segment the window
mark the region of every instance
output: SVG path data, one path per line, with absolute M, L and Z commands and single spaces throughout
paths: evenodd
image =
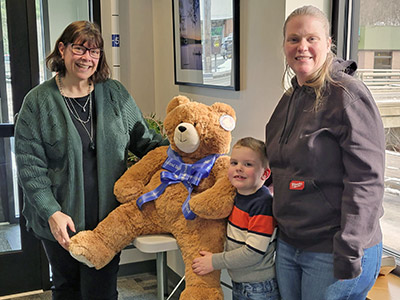
M 374 54 L 374 68 L 372 69 L 392 69 L 392 51 L 375 51 Z M 365 52 L 369 52 L 364 50 L 359 49 L 358 53 L 358 57 L 362 56 Z
M 332 19 L 333 35 L 337 44 L 338 56 L 343 58 L 356 60 L 358 65 L 358 76 L 369 88 L 374 97 L 382 117 L 386 134 L 386 154 L 385 191 L 383 203 L 385 213 L 381 220 L 383 235 L 384 252 L 396 256 L 399 271 L 400 259 L 400 242 L 398 236 L 398 229 L 400 225 L 400 44 L 399 40 L 400 34 L 400 0 L 353 0 L 347 1 L 333 0 Z

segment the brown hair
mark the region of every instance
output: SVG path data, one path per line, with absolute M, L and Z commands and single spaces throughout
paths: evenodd
M 264 142 L 260 140 L 256 139 L 252 137 L 246 137 L 241 139 L 240 139 L 234 144 L 233 149 L 243 147 L 249 148 L 257 153 L 258 153 L 259 156 L 263 166 L 265 168 L 269 166 L 268 158 L 266 152 L 266 146 Z
M 316 99 L 314 105 L 314 110 L 318 110 L 318 109 L 323 102 L 323 96 L 325 89 L 326 82 L 336 84 L 335 80 L 331 77 L 330 72 L 333 60 L 335 56 L 334 52 L 332 51 L 335 47 L 332 42 L 331 49 L 327 55 L 326 59 L 322 66 L 316 71 L 312 74 L 311 78 L 304 83 L 304 85 L 309 86 L 313 88 L 316 95 Z M 288 16 L 284 24 L 283 29 L 283 35 L 285 38 L 287 23 L 293 18 L 299 16 L 311 16 L 316 18 L 322 23 L 325 33 L 327 39 L 331 38 L 330 37 L 330 24 L 325 14 L 319 9 L 311 5 L 307 5 L 296 9 Z M 293 76 L 293 72 L 287 63 L 286 64 L 285 70 L 282 81 L 284 84 L 285 79 L 289 79 Z M 290 94 L 292 91 L 292 87 L 291 87 L 285 91 Z
M 65 45 L 78 41 L 83 44 L 83 43 L 87 42 L 103 50 L 104 42 L 99 27 L 95 24 L 88 21 L 75 21 L 66 27 L 61 35 L 57 40 L 53 51 L 46 57 L 46 65 L 48 69 L 54 72 L 58 72 L 60 76 L 65 76 L 66 68 L 58 48 L 59 43 L 61 42 Z M 105 53 L 102 51 L 98 64 L 97 69 L 90 79 L 95 83 L 104 81 L 110 77 L 111 70 L 106 61 Z

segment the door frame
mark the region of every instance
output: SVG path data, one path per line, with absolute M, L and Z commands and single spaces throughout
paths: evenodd
M 13 108 L 15 113 L 14 122 L 21 107 L 25 95 L 34 87 L 40 83 L 40 79 L 35 0 L 6 0 L 9 49 Z M 20 218 L 19 216 L 22 250 L 9 252 L 0 252 L 0 296 L 38 290 L 45 290 L 50 289 L 51 283 L 47 258 L 39 240 L 26 230 L 26 221 L 21 212 L 23 206 L 22 191 L 19 187 Z M 86 0 L 89 2 L 90 20 L 100 25 L 101 17 L 100 0 Z M 11 138 L 14 134 L 13 120 L 2 119 L 12 123 L 0 124 L 0 138 Z M 46 21 L 48 0 L 41 0 L 43 11 L 45 40 L 48 40 L 48 17 Z M 3 96 L 6 92 L 5 81 L 4 66 L 0 63 L 0 91 Z M 0 62 L 4 55 L 4 50 L 1 44 L 0 51 Z
M 39 68 L 37 44 L 35 0 L 6 0 L 8 36 L 10 60 L 11 80 L 14 112 L 18 112 L 22 104 L 23 99 L 27 92 L 39 83 Z M 47 289 L 50 287 L 49 271 L 48 263 L 41 246 L 39 240 L 26 230 L 26 219 L 20 214 L 19 222 L 20 226 L 21 242 L 22 249 L 18 251 L 4 252 L 0 253 L 0 296 L 36 290 Z M 1 124 L 0 129 L 0 136 L 3 138 L 9 138 L 13 136 L 14 130 L 14 124 Z M 22 208 L 22 192 L 19 188 L 19 200 L 20 208 Z M 2 94 L 6 91 L 2 88 Z
M 50 289 L 50 284 L 49 269 L 47 259 L 38 239 L 26 230 L 26 220 L 20 213 L 19 223 L 20 227 L 21 243 L 22 249 L 18 251 L 0 252 L 0 296 L 20 293 L 28 291 Z M 0 124 L 0 138 L 8 138 L 13 136 L 14 132 L 14 124 Z M 22 207 L 22 192 L 20 188 L 18 190 L 20 207 Z

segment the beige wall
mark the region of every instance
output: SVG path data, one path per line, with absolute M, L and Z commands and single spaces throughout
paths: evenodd
M 400 51 L 393 51 L 392 54 L 392 69 L 395 69 L 400 70 Z
M 121 0 L 119 3 L 119 20 L 120 46 L 120 80 L 132 95 L 144 114 L 149 114 L 156 111 L 155 104 L 155 88 L 154 45 L 153 38 L 154 34 L 153 23 L 154 25 L 152 5 L 153 1 L 147 0 Z M 111 34 L 116 32 L 112 29 L 111 11 L 112 1 L 101 1 L 102 23 L 102 31 L 105 42 L 105 51 L 110 67 L 113 65 L 113 59 L 111 43 Z
M 235 140 L 241 137 L 249 135 L 264 139 L 264 126 L 282 93 L 280 77 L 284 64 L 281 48 L 281 27 L 285 17 L 285 1 L 279 1 L 272 2 L 261 0 L 241 1 L 241 8 L 240 33 L 241 37 L 240 50 L 240 75 L 241 87 L 239 92 L 205 88 L 174 85 L 174 69 L 172 25 L 172 0 L 125 0 L 120 2 L 120 15 L 121 61 L 120 80 L 132 94 L 145 115 L 154 111 L 160 118 L 164 118 L 166 106 L 172 97 L 179 94 L 184 94 L 193 100 L 211 104 L 217 101 L 225 102 L 233 106 L 238 115 L 237 127 L 233 133 Z M 102 1 L 102 28 L 107 45 L 111 44 L 111 17 L 107 14 L 110 10 L 108 1 Z M 111 47 L 107 46 L 106 55 L 112 65 Z
M 361 69 L 374 69 L 374 57 L 375 51 L 369 50 L 363 50 L 358 52 L 358 68 Z M 392 51 L 392 69 L 400 69 L 400 51 Z
M 256 0 L 240 2 L 240 78 L 241 86 L 239 92 L 186 86 L 174 85 L 173 47 L 172 38 L 172 9 L 170 0 L 153 1 L 154 21 L 154 31 L 156 108 L 158 114 L 162 115 L 169 100 L 175 95 L 184 94 L 196 101 L 211 104 L 217 101 L 225 102 L 233 106 L 237 114 L 237 126 L 233 133 L 234 140 L 249 135 L 264 139 L 264 126 L 282 93 L 280 77 L 284 64 L 281 48 L 281 28 L 285 13 L 285 6 L 284 1 L 272 1 Z
M 130 1 L 122 0 L 120 7 L 120 28 L 121 40 L 124 44 L 121 48 L 120 56 L 121 60 L 121 80 L 124 85 L 128 87 L 132 95 L 138 102 L 138 104 L 144 113 L 156 112 L 155 111 L 154 56 L 153 29 L 152 1 L 146 0 L 140 0 Z M 132 66 L 136 66 L 134 69 Z
M 364 50 L 358 52 L 358 68 L 361 69 L 373 69 L 374 67 L 374 51 Z
M 240 91 L 232 91 L 175 85 L 174 80 L 172 20 L 172 0 L 119 0 L 120 14 L 121 59 L 120 80 L 128 88 L 145 115 L 154 112 L 162 119 L 165 115 L 165 109 L 170 99 L 175 95 L 182 94 L 186 95 L 193 100 L 211 104 L 217 101 L 225 102 L 233 106 L 237 114 L 237 126 L 233 133 L 234 141 L 241 137 L 250 135 L 264 140 L 264 127 L 282 93 L 281 82 L 281 76 L 284 65 L 284 61 L 281 48 L 282 40 L 281 32 L 285 16 L 299 5 L 297 0 L 275 1 L 256 0 L 248 1 L 240 1 L 240 78 L 241 84 Z M 102 1 L 102 28 L 109 46 L 111 42 L 111 30 L 110 1 Z M 312 4 L 317 6 L 330 14 L 329 0 L 316 0 L 302 2 L 301 5 Z M 109 60 L 112 58 L 110 54 L 111 47 L 107 47 L 106 53 Z

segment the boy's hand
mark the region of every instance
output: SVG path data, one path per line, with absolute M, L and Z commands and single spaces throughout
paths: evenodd
M 207 251 L 201 251 L 199 252 L 201 256 L 202 257 L 198 257 L 193 260 L 192 268 L 195 274 L 200 275 L 205 275 L 213 271 L 214 271 L 214 269 L 212 265 L 212 253 Z

